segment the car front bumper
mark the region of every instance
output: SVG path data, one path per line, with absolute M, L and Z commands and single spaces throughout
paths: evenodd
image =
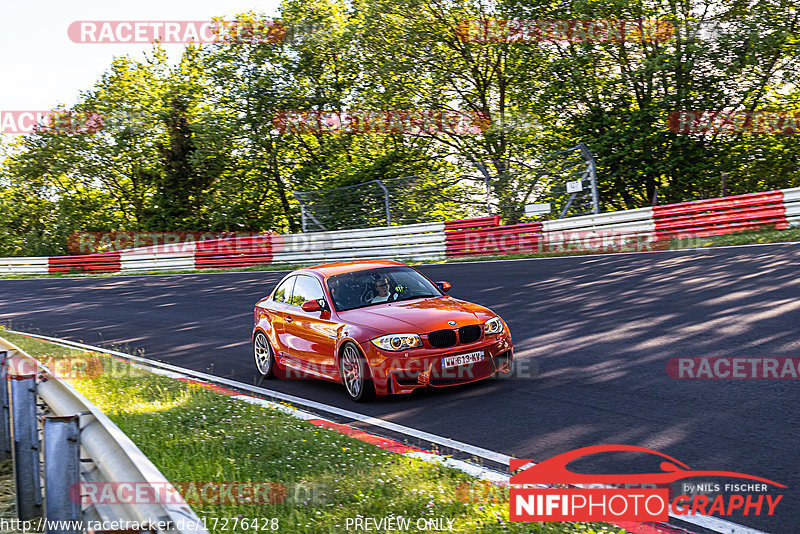
M 409 393 L 417 389 L 427 387 L 447 387 L 482 380 L 498 374 L 510 374 L 513 357 L 513 348 L 510 334 L 507 330 L 499 334 L 485 335 L 477 342 L 438 349 L 424 347 L 407 351 L 395 352 L 384 351 L 375 347 L 370 341 L 361 345 L 369 364 L 376 393 L 380 395 Z M 483 351 L 484 359 L 479 362 L 442 369 L 443 358 L 476 352 Z

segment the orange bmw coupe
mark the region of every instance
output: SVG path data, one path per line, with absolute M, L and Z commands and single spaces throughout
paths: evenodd
M 512 373 L 513 353 L 511 334 L 503 319 L 485 307 L 445 295 L 451 286 L 448 282 L 433 282 L 414 268 L 396 261 L 358 261 L 326 264 L 294 271 L 284 277 L 271 294 L 257 302 L 254 312 L 253 349 L 256 368 L 263 377 L 317 378 L 342 383 L 353 401 L 364 401 L 376 395 L 409 393 L 419 388 L 452 386 L 485 379 L 500 373 Z

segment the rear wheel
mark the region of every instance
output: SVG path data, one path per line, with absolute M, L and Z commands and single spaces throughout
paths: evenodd
M 274 376 L 274 355 L 268 340 L 263 332 L 258 332 L 254 339 L 254 358 L 257 369 L 264 378 L 270 378 Z
M 373 384 L 369 374 L 368 366 L 359 349 L 351 342 L 347 342 L 343 348 L 340 360 L 340 372 L 347 392 L 351 399 L 357 402 L 363 402 L 374 398 L 375 393 Z

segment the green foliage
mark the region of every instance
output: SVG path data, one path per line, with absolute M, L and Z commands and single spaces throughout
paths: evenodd
M 239 42 L 187 47 L 179 63 L 173 66 L 158 46 L 145 59 L 116 58 L 101 79 L 83 95 L 76 109 L 99 112 L 105 120 L 101 131 L 91 134 L 36 133 L 7 144 L 0 167 L 0 253 L 33 255 L 63 252 L 66 236 L 77 230 L 300 231 L 300 212 L 293 191 L 317 191 L 419 174 L 424 185 L 399 190 L 404 202 L 392 206 L 394 223 L 467 216 L 477 195 L 447 188 L 432 196 L 427 176 L 444 175 L 483 161 L 494 207 L 507 223 L 520 221 L 524 204 L 542 196 L 547 153 L 585 143 L 596 156 L 602 209 L 607 211 L 800 185 L 800 158 L 794 133 L 677 133 L 667 129 L 667 116 L 676 111 L 719 110 L 767 110 L 800 113 L 800 12 L 789 0 L 664 0 L 555 3 L 543 0 L 455 0 L 444 4 L 411 0 L 283 0 L 280 13 L 288 34 L 282 42 Z M 457 110 L 482 113 L 491 119 L 482 133 L 429 132 L 416 134 L 296 133 L 278 131 L 271 123 L 276 113 L 297 110 Z M 560 20 L 661 20 L 672 32 L 652 40 L 503 42 L 462 39 L 463 22 L 480 19 Z M 336 228 L 378 223 L 381 198 L 365 185 L 361 195 L 338 199 L 330 218 Z M 265 16 L 252 12 L 239 14 L 239 21 L 257 24 Z

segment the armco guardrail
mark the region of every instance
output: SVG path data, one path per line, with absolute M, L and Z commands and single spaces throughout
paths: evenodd
M 456 256 L 495 255 L 530 252 L 538 250 L 543 226 L 541 222 L 510 225 L 499 225 L 499 217 L 453 221 L 445 223 L 446 256 L 451 257 Z
M 186 244 L 159 245 L 91 255 L 42 258 L 0 258 L 0 274 L 43 274 L 63 272 L 130 272 L 198 269 L 207 268 L 230 268 L 251 265 L 277 263 L 307 263 L 378 257 L 417 261 L 443 259 L 445 255 L 445 223 L 436 222 L 410 225 L 299 234 L 269 235 L 199 241 Z
M 757 193 L 517 225 L 500 225 L 499 216 L 410 225 L 336 231 L 279 235 L 275 234 L 191 242 L 186 244 L 159 245 L 91 255 L 42 258 L 0 258 L 0 274 L 41 274 L 63 272 L 129 272 L 226 268 L 263 264 L 304 264 L 372 258 L 420 261 L 459 257 L 536 252 L 580 251 L 589 252 L 642 251 L 665 248 L 672 238 L 704 237 L 760 228 L 782 229 L 800 225 L 800 187 L 762 193 Z
M 8 258 L 0 258 L 0 275 L 5 274 L 42 274 L 48 272 L 49 257 L 10 257 Z
M 103 413 L 70 385 L 57 377 L 44 365 L 12 343 L 0 337 L 0 420 L 0 453 L 13 456 L 18 515 L 20 520 L 27 521 L 44 516 L 47 532 L 79 533 L 84 531 L 77 522 L 87 525 L 118 525 L 99 530 L 135 529 L 141 531 L 164 533 L 207 533 L 204 525 L 175 489 L 129 438 Z M 135 503 L 119 499 L 115 502 L 82 503 L 81 483 L 130 485 L 129 494 L 154 496 L 169 495 L 168 503 L 160 499 L 147 498 Z M 38 409 L 37 396 L 47 409 L 42 413 Z M 40 476 L 42 463 L 45 474 L 43 488 Z M 43 434 L 44 451 L 39 438 L 40 430 Z
M 445 251 L 444 222 L 434 222 L 400 226 L 381 227 L 355 230 L 346 230 L 273 236 L 278 245 L 273 245 L 273 263 L 304 263 L 338 261 L 353 259 L 363 259 L 376 257 L 413 260 L 417 261 L 443 259 Z
M 656 239 L 652 208 L 637 209 L 542 222 L 544 234 L 542 252 L 551 252 L 564 249 L 595 252 L 644 251 L 653 249 Z
M 784 199 L 785 212 L 785 216 L 790 227 L 796 226 L 800 225 L 800 188 L 795 188 L 789 189 L 782 190 Z

